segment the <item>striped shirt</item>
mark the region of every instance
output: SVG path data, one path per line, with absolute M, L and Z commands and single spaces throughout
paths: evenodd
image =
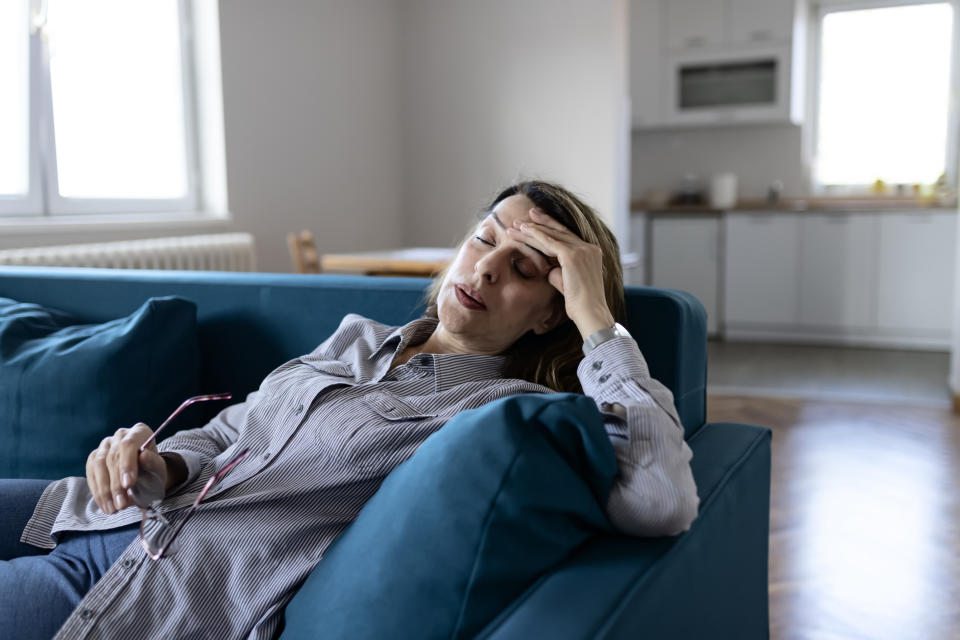
M 202 502 L 167 554 L 158 561 L 150 560 L 136 540 L 93 587 L 62 626 L 56 638 L 178 637 L 273 638 L 284 608 L 335 537 L 350 524 L 387 475 L 457 413 L 512 394 L 551 391 L 528 381 L 502 378 L 504 357 L 469 354 L 419 354 L 391 370 L 393 358 L 407 347 L 423 343 L 434 331 L 438 321 L 426 317 L 395 328 L 353 314 L 346 316 L 335 333 L 312 352 L 279 366 L 243 402 L 226 408 L 202 428 L 178 432 L 158 445 L 161 452 L 174 451 L 184 458 L 189 476 L 156 507 L 175 525 L 207 480 L 246 447 L 251 453 L 225 475 Z M 606 509 L 614 525 L 629 534 L 672 535 L 688 528 L 697 512 L 698 500 L 689 465 L 691 457 L 669 390 L 651 378 L 635 341 L 621 336 L 597 346 L 577 369 L 584 391 L 601 406 L 620 469 Z M 141 511 L 133 506 L 109 516 L 99 510 L 82 477 L 57 480 L 46 489 L 22 535 L 22 542 L 53 549 L 60 531 L 110 529 L 139 521 Z

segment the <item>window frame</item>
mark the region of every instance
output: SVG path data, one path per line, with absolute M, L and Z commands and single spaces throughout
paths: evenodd
M 0 217 L 35 217 L 43 214 L 43 191 L 40 154 L 36 142 L 39 138 L 39 118 L 33 107 L 39 100 L 39 87 L 32 71 L 40 59 L 41 54 L 32 33 L 33 0 L 28 5 L 27 18 L 23 28 L 28 30 L 28 64 L 27 85 L 28 142 L 27 146 L 28 192 L 21 196 L 0 195 Z
M 958 182 L 958 165 L 960 161 L 960 147 L 957 140 L 960 109 L 956 95 L 960 89 L 960 66 L 957 62 L 960 19 L 960 0 L 819 0 L 812 3 L 810 9 L 811 23 L 808 33 L 807 114 L 804 141 L 805 169 L 809 193 L 814 197 L 833 196 L 875 196 L 871 184 L 827 185 L 816 180 L 817 147 L 819 132 L 820 74 L 822 35 L 822 23 L 827 14 L 846 11 L 932 4 L 950 4 L 953 9 L 953 21 L 950 46 L 949 99 L 947 111 L 947 118 L 945 158 L 945 172 L 948 185 L 955 188 Z
M 43 28 L 45 5 L 44 0 L 21 0 L 29 5 L 29 75 L 29 191 L 25 197 L 0 198 L 0 216 L 10 219 L 68 217 L 77 215 L 110 214 L 121 218 L 124 213 L 166 213 L 196 211 L 201 200 L 201 187 L 197 101 L 195 82 L 195 56 L 192 0 L 177 0 L 180 42 L 181 78 L 183 101 L 185 160 L 187 191 L 184 197 L 165 199 L 96 198 L 74 198 L 61 196 L 58 189 L 55 133 L 54 129 L 48 48 Z

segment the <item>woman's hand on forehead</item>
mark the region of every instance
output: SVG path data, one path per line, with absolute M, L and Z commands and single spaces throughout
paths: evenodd
M 557 221 L 536 207 L 530 210 L 530 220 L 515 220 L 512 228 L 507 229 L 508 236 L 532 247 L 547 256 L 556 260 L 556 265 L 548 273 L 548 281 L 564 296 L 566 315 L 576 324 L 584 339 L 596 331 L 614 325 L 614 319 L 606 302 L 602 268 L 603 258 L 602 250 L 599 246 L 585 242 Z

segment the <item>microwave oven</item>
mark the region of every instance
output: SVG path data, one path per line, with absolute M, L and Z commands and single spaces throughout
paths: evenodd
M 700 51 L 688 51 L 667 55 L 666 76 L 662 107 L 665 123 L 679 125 L 775 122 L 790 122 L 799 123 L 802 112 L 800 93 L 792 84 L 791 79 L 800 79 L 801 73 L 796 67 L 790 46 L 755 47 L 711 53 Z

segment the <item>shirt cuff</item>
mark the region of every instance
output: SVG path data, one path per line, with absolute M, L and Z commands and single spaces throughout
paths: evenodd
M 599 401 L 615 398 L 623 380 L 630 379 L 649 379 L 649 369 L 634 339 L 626 336 L 617 336 L 600 344 L 581 360 L 577 370 L 577 374 L 583 388 L 584 394 L 590 396 Z
M 162 446 L 158 445 L 158 449 L 161 454 L 166 453 L 174 453 L 178 455 L 182 458 L 187 469 L 186 478 L 180 483 L 172 487 L 167 491 L 166 496 L 174 495 L 198 477 L 202 466 L 202 462 L 200 454 L 186 450 L 168 449 L 164 450 Z

